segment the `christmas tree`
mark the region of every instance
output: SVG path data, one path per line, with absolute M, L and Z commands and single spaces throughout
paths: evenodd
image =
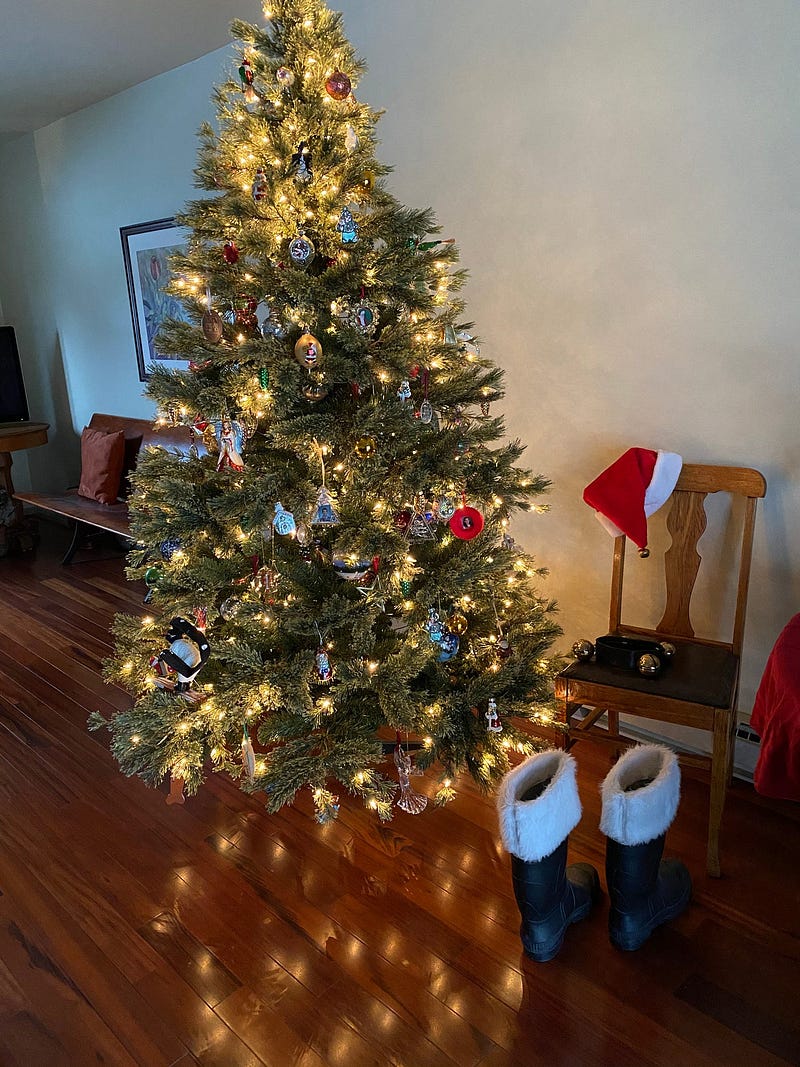
M 509 767 L 509 754 L 535 745 L 526 721 L 550 718 L 552 678 L 559 665 L 547 652 L 558 631 L 553 604 L 537 594 L 533 581 L 543 573 L 509 535 L 509 517 L 544 492 L 549 482 L 518 465 L 524 446 L 504 440 L 503 419 L 490 409 L 503 395 L 503 371 L 483 355 L 458 295 L 465 279 L 453 240 L 443 240 L 430 211 L 403 208 L 385 187 L 389 169 L 375 159 L 377 114 L 354 95 L 364 68 L 343 33 L 342 19 L 318 0 L 275 0 L 264 27 L 236 21 L 231 30 L 240 47 L 238 72 L 215 90 L 218 126 L 203 125 L 195 184 L 209 195 L 188 204 L 178 220 L 188 233 L 187 251 L 174 256 L 172 292 L 180 297 L 191 321 L 169 323 L 158 342 L 167 362 L 154 365 L 147 388 L 162 421 L 185 423 L 196 440 L 188 456 L 162 448 L 148 448 L 135 469 L 130 504 L 136 546 L 128 558 L 128 577 L 147 582 L 150 617 L 119 616 L 106 677 L 134 695 L 131 709 L 90 724 L 108 726 L 119 767 L 153 785 L 172 775 L 194 793 L 210 769 L 228 772 L 248 791 L 263 791 L 270 811 L 292 801 L 300 788 L 311 788 L 320 822 L 335 815 L 340 791 L 348 790 L 386 819 L 397 805 L 416 812 L 426 803 L 408 781 L 414 767 L 436 774 L 436 802 L 451 800 L 456 776 L 465 769 L 489 790 Z M 190 361 L 188 371 L 169 369 L 169 358 Z

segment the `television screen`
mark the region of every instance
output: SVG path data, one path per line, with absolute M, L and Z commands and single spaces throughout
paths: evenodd
M 29 416 L 25 389 L 21 369 L 14 328 L 10 326 L 0 326 L 0 422 L 28 422 Z

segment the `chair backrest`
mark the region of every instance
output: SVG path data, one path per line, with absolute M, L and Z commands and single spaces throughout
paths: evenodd
M 708 494 L 722 492 L 744 499 L 744 512 L 738 548 L 738 580 L 736 590 L 732 639 L 728 641 L 711 641 L 707 643 L 724 645 L 741 656 L 750 573 L 757 500 L 766 496 L 766 480 L 760 472 L 749 468 L 688 464 L 684 464 L 672 495 L 666 525 L 672 541 L 664 556 L 666 595 L 664 615 L 652 631 L 623 624 L 621 619 L 626 539 L 624 535 L 615 539 L 609 630 L 612 634 L 619 631 L 649 633 L 680 638 L 697 638 L 690 618 L 691 601 L 701 562 L 697 545 L 707 526 L 705 501 Z
M 189 427 L 184 425 L 171 426 L 167 424 L 156 426 L 151 421 L 101 413 L 93 413 L 89 424 L 90 428 L 114 432 L 123 430 L 126 440 L 141 440 L 141 446 L 159 445 L 172 450 L 176 450 L 188 455 L 194 437 Z

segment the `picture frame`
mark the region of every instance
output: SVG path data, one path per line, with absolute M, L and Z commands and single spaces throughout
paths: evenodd
M 174 218 L 169 217 L 120 228 L 120 233 L 132 321 L 139 377 L 140 381 L 147 381 L 153 363 L 162 363 L 174 369 L 187 369 L 190 361 L 163 354 L 158 349 L 158 332 L 165 319 L 190 322 L 188 314 L 180 300 L 164 290 L 173 277 L 169 264 L 170 255 L 185 248 L 187 237 L 185 229 L 177 225 Z

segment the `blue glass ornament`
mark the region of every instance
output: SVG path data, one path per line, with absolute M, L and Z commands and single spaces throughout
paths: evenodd
M 175 537 L 165 539 L 160 545 L 160 551 L 162 558 L 166 561 L 170 561 L 174 554 L 182 548 L 182 544 L 179 538 Z
M 451 659 L 459 651 L 460 640 L 458 636 L 446 629 L 439 644 L 440 652 L 438 658 L 439 662 L 445 662 Z

